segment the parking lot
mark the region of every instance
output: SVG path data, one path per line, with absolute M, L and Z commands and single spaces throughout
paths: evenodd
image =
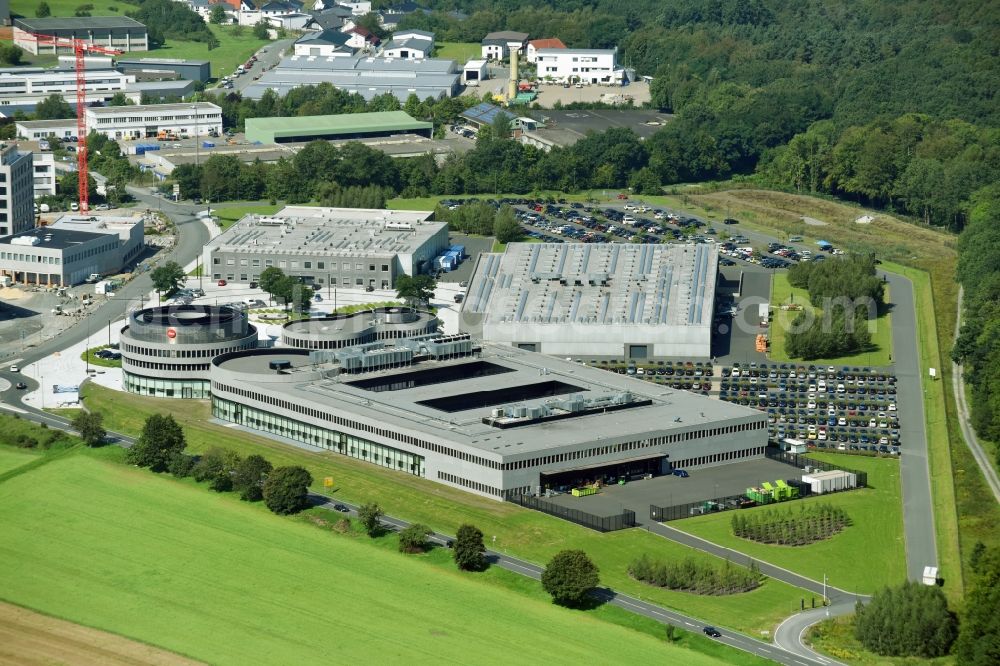
M 689 470 L 689 477 L 663 476 L 604 487 L 598 494 L 582 497 L 575 497 L 567 493 L 555 495 L 548 500 L 560 505 L 601 516 L 617 515 L 627 508 L 635 511 L 637 522 L 641 524 L 649 520 L 649 505 L 668 506 L 695 502 L 744 493 L 748 487 L 757 486 L 766 481 L 799 478 L 802 474 L 790 465 L 764 458 L 699 469 Z

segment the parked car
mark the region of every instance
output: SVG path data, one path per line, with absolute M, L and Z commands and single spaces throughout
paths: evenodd
M 691 475 L 685 470 L 681 469 L 674 469 L 671 473 L 675 476 L 683 478 L 687 478 Z
M 225 279 L 221 279 L 217 281 L 217 286 L 222 287 L 226 286 L 228 284 L 226 280 Z

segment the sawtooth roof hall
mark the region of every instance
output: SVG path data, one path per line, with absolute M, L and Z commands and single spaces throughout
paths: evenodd
M 510 243 L 504 253 L 483 253 L 476 265 L 460 318 L 462 330 L 486 341 L 559 356 L 645 359 L 707 357 L 711 356 L 711 329 L 719 253 L 714 244 L 687 244 L 681 245 Z
M 454 96 L 459 88 L 461 74 L 454 61 L 441 59 L 408 59 L 359 56 L 346 57 L 295 56 L 284 59 L 278 66 L 262 75 L 260 79 L 245 89 L 244 96 L 253 99 L 260 99 L 268 88 L 283 96 L 296 87 L 327 82 L 338 88 L 362 95 L 367 101 L 386 93 L 391 93 L 404 103 L 411 93 L 422 100 L 428 97 L 435 99 Z

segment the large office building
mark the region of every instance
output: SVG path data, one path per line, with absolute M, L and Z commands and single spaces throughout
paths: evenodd
M 34 226 L 33 202 L 34 198 L 34 170 L 32 152 L 20 151 L 15 144 L 0 144 L 0 235 L 16 234 L 29 229 Z
M 403 111 L 390 111 L 349 114 L 291 117 L 247 118 L 246 123 L 246 139 L 251 142 L 270 143 L 307 142 L 315 139 L 332 140 L 345 140 L 382 137 L 404 134 L 411 134 L 430 138 L 433 134 L 433 123 L 416 120 Z
M 13 34 L 14 44 L 33 54 L 52 54 L 73 53 L 73 48 L 68 45 L 55 45 L 53 39 L 68 40 L 72 39 L 83 40 L 86 44 L 116 49 L 126 52 L 149 50 L 147 30 L 145 26 L 134 19 L 123 16 L 101 16 L 103 17 L 19 18 L 14 20 Z
M 422 101 L 429 97 L 435 99 L 453 96 L 458 93 L 461 73 L 454 61 L 434 58 L 417 59 L 387 58 L 362 56 L 336 57 L 294 56 L 284 59 L 277 67 L 268 71 L 243 91 L 244 97 L 260 99 L 266 90 L 274 90 L 280 97 L 301 86 L 321 84 L 325 82 L 350 93 L 356 93 L 369 100 L 386 93 L 394 95 L 403 103 L 412 93 Z
M 214 358 L 210 370 L 213 417 L 282 440 L 332 452 L 498 500 L 586 483 L 667 473 L 674 467 L 693 468 L 762 457 L 767 441 L 766 415 L 758 411 L 555 358 L 505 347 L 478 344 L 466 335 L 429 334 L 341 349 L 315 350 L 276 348 L 229 353 Z
M 84 117 L 88 134 L 95 131 L 115 140 L 127 139 L 156 138 L 160 132 L 189 137 L 202 136 L 220 136 L 223 130 L 221 108 L 214 104 L 206 102 L 188 103 L 87 107 Z M 18 136 L 33 140 L 49 137 L 64 139 L 76 135 L 78 131 L 75 119 L 61 120 L 27 120 L 15 122 Z
M 391 288 L 397 276 L 425 273 L 431 269 L 433 259 L 449 246 L 447 223 L 430 221 L 431 212 L 289 206 L 270 216 L 248 215 L 205 245 L 203 257 L 213 279 L 240 282 L 257 281 L 264 268 L 274 266 L 314 287 L 326 286 Z
M 220 354 L 256 348 L 258 344 L 257 328 L 249 323 L 246 312 L 240 309 L 202 305 L 184 305 L 148 308 L 132 312 L 120 336 L 120 350 L 122 354 L 123 385 L 126 391 L 156 397 L 199 399 L 210 397 L 209 370 L 211 359 Z
M 144 245 L 143 223 L 141 218 L 66 215 L 49 226 L 32 228 L 22 232 L 0 237 L 0 275 L 10 276 L 15 283 L 55 286 L 71 286 L 85 281 L 93 274 L 108 275 L 120 272 L 140 255 Z M 31 162 L 29 157 L 29 180 Z
M 207 60 L 191 60 L 164 58 L 117 58 L 115 62 L 115 68 L 121 71 L 143 77 L 168 75 L 173 76 L 179 76 L 184 80 L 207 82 L 211 79 L 211 63 Z
M 54 93 L 59 94 L 69 103 L 75 105 L 76 101 L 76 72 L 71 68 L 59 68 L 47 69 L 35 67 L 0 68 L 0 109 L 6 106 L 33 106 L 43 101 Z M 135 77 L 112 69 L 86 69 L 84 73 L 86 102 L 91 103 L 105 103 L 111 101 L 117 91 L 124 93 L 134 102 L 139 102 L 139 93 L 129 94 L 128 87 L 135 82 Z
M 718 260 L 715 244 L 686 244 L 682 245 L 511 243 L 504 253 L 480 254 L 463 306 L 460 327 L 485 341 L 553 355 L 592 358 L 633 359 L 711 357 L 711 329 Z
M 585 49 L 544 48 L 536 50 L 535 58 L 538 79 L 559 82 L 601 84 L 621 84 L 625 77 L 624 69 L 617 64 L 617 49 Z

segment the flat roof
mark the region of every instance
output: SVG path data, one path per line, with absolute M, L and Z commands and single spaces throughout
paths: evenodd
M 152 112 L 157 113 L 161 112 L 192 111 L 192 107 L 196 107 L 200 111 L 214 111 L 221 112 L 221 108 L 213 103 L 205 102 L 193 102 L 191 103 L 172 103 L 141 105 L 113 106 L 103 107 L 88 107 L 86 112 L 96 116 L 133 115 Z
M 329 208 L 297 206 L 288 206 L 271 216 L 248 215 L 205 245 L 213 251 L 267 254 L 388 257 L 413 252 L 447 225 L 443 222 L 427 221 L 433 212 L 371 209 Z
M 123 16 L 100 16 L 96 17 L 70 17 L 20 18 L 15 19 L 15 26 L 31 31 L 44 33 L 49 30 L 66 30 L 122 28 L 147 28 L 144 24 L 134 19 Z
M 529 323 L 547 325 L 583 324 L 600 326 L 661 325 L 686 326 L 707 326 L 711 324 L 719 252 L 714 244 L 653 244 L 510 243 L 504 253 L 485 253 L 480 256 L 463 307 L 463 312 L 483 315 L 484 323 L 501 324 Z
M 162 58 L 126 58 L 116 57 L 116 63 L 122 64 L 159 65 L 157 64 L 174 65 L 203 66 L 211 64 L 209 60 L 184 59 Z
M 107 237 L 103 234 L 80 230 L 74 230 L 49 227 L 39 227 L 16 234 L 0 237 L 0 244 L 8 245 L 14 248 L 21 248 L 29 252 L 33 249 L 48 249 L 65 250 L 78 245 Z M 11 242 L 17 238 L 37 238 L 39 243 L 32 245 L 22 245 Z
M 431 128 L 433 123 L 416 120 L 403 111 L 390 111 L 386 112 L 369 112 L 365 113 L 305 116 L 250 118 L 246 120 L 246 134 L 265 132 L 280 136 L 291 136 L 297 134 L 316 134 L 323 133 L 340 134 L 400 130 L 422 130 Z
M 540 48 L 536 51 L 538 55 L 558 55 L 562 56 L 578 54 L 587 55 L 607 55 L 616 53 L 618 49 L 599 49 L 569 48 L 563 47 L 561 48 Z
M 595 368 L 505 346 L 483 345 L 479 356 L 420 362 L 408 367 L 320 378 L 324 363 L 310 364 L 304 354 L 289 357 L 303 381 L 267 381 L 276 374 L 269 366 L 270 361 L 283 358 L 277 349 L 256 355 L 241 355 L 217 362 L 221 369 L 248 374 L 242 387 L 254 390 L 255 377 L 259 377 L 259 389 L 274 397 L 319 408 L 324 413 L 347 416 L 403 432 L 416 432 L 432 441 L 450 441 L 499 456 L 516 456 L 606 439 L 609 443 L 633 440 L 724 421 L 738 422 L 759 421 L 765 416 L 757 410 L 658 385 Z M 517 405 L 530 408 L 576 397 L 595 399 L 630 394 L 632 402 L 613 409 L 595 410 L 556 420 L 541 420 L 505 428 L 487 423 L 496 407 Z
M 600 132 L 613 127 L 629 128 L 642 138 L 649 138 L 673 119 L 673 115 L 652 110 L 632 109 L 570 110 L 553 110 L 547 109 L 537 110 L 527 109 L 526 113 L 546 125 L 545 130 L 550 132 L 553 128 L 576 134 L 578 140 L 584 138 L 589 131 Z M 613 93 L 628 93 L 628 87 L 612 87 L 607 89 Z
M 63 128 L 71 125 L 76 128 L 77 122 L 75 118 L 72 119 L 31 120 L 17 120 L 14 124 L 28 128 L 40 129 L 51 128 Z

